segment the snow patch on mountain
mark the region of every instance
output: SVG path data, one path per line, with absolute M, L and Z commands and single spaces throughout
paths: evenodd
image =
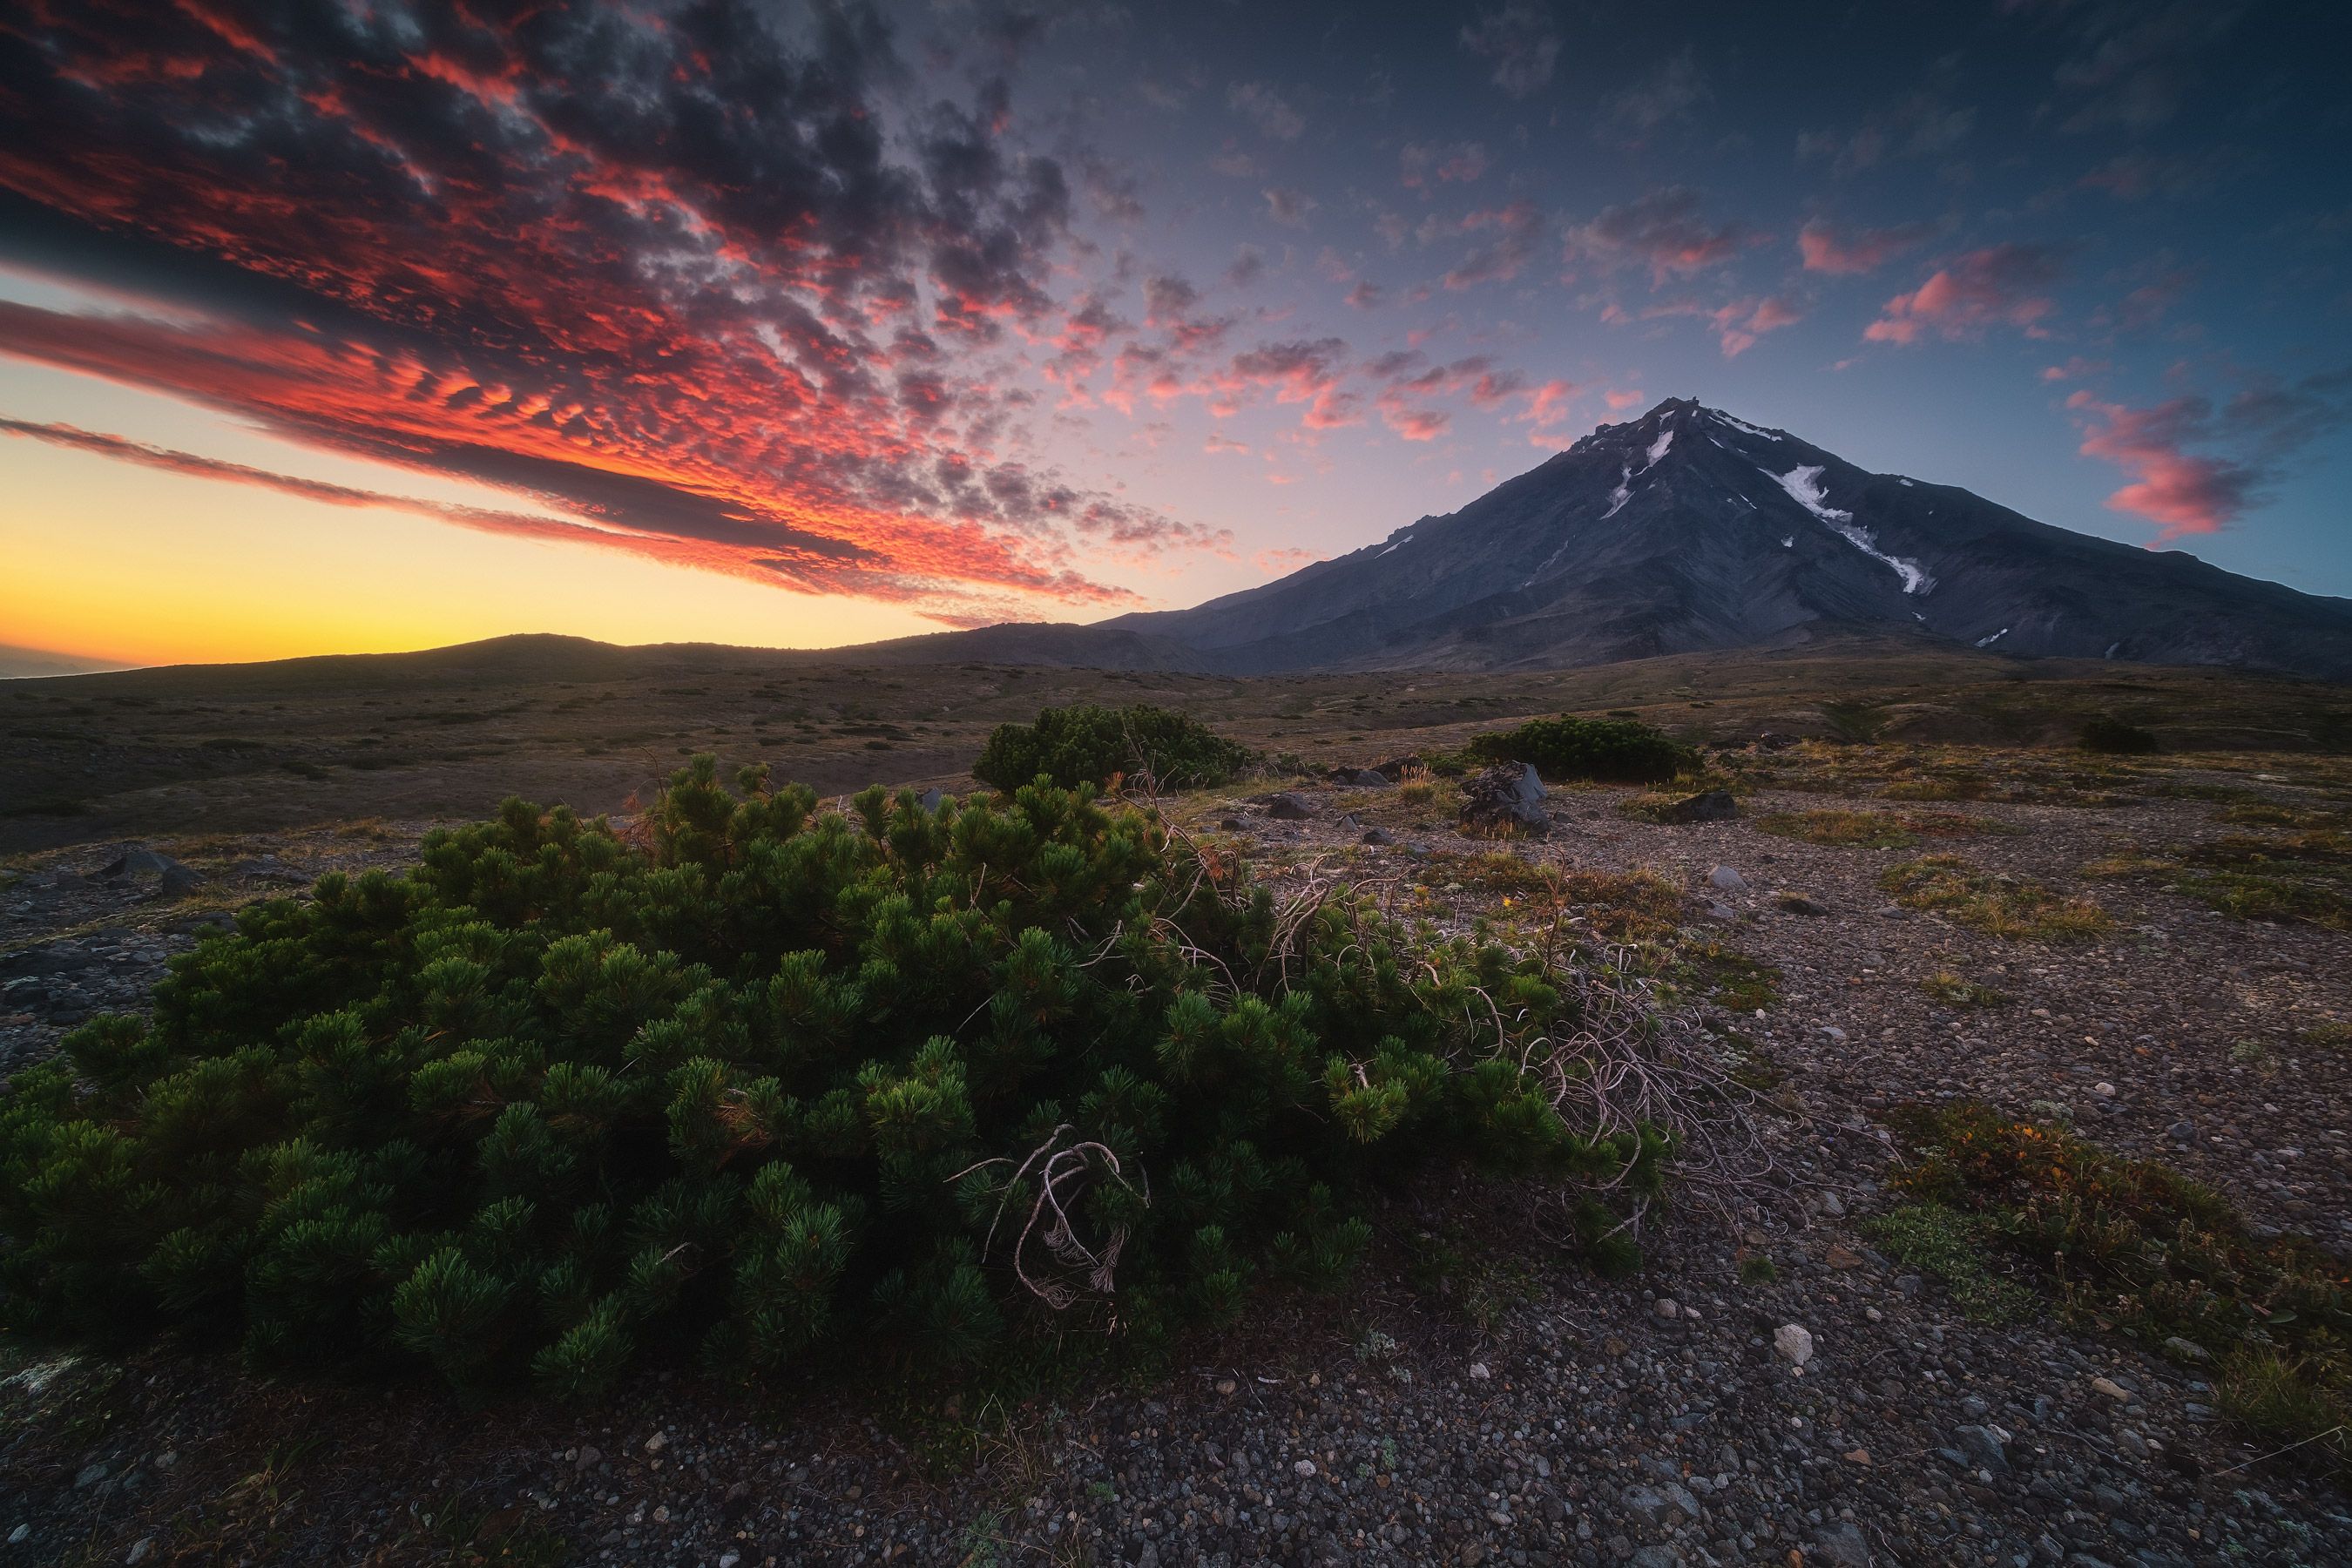
M 1932 589 L 1935 581 L 1919 564 L 1887 553 L 1878 548 L 1872 531 L 1854 521 L 1852 511 L 1829 506 L 1820 482 L 1823 466 L 1798 466 L 1783 476 L 1759 469 L 1780 483 L 1793 500 L 1867 555 L 1887 565 L 1901 577 L 1906 594 L 1921 595 Z
M 2007 635 L 2011 628 L 2005 626 L 1998 632 L 1976 640 L 1973 646 L 1981 649 L 1989 647 Z
M 1706 410 L 1712 417 L 1740 431 L 1768 440 L 1777 440 L 1780 438 L 1769 432 L 1720 411 Z
M 1671 429 L 1664 429 L 1648 449 L 1646 464 L 1642 471 L 1645 472 L 1659 462 L 1668 451 L 1672 444 L 1675 432 Z
M 1611 505 L 1602 517 L 1603 521 L 1612 516 L 1626 504 L 1630 497 L 1630 480 L 1634 475 L 1629 464 L 1621 470 L 1621 483 L 1611 491 Z

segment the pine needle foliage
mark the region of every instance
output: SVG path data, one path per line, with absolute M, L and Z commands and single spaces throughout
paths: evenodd
M 1634 720 L 1564 717 L 1529 721 L 1511 730 L 1477 735 L 1467 743 L 1470 753 L 1486 761 L 1531 763 L 1547 781 L 1592 780 L 1623 783 L 1664 783 L 1699 767 L 1697 753 L 1652 726 Z
M 1366 1252 L 1365 1186 L 1434 1156 L 1655 1194 L 1669 1149 L 1654 1131 L 1604 1138 L 1564 1122 L 1541 1082 L 1576 1021 L 1559 974 L 1495 947 L 1423 947 L 1346 890 L 1304 910 L 1172 842 L 1151 816 L 1044 783 L 937 807 L 872 787 L 836 810 L 747 769 L 731 793 L 702 756 L 626 826 L 510 800 L 493 821 L 430 835 L 412 872 L 323 878 L 310 899 L 259 903 L 173 963 L 149 1020 L 101 1018 L 0 1093 L 0 1310 L 13 1328 L 88 1337 L 181 1330 L 236 1337 L 263 1365 L 429 1365 L 457 1385 L 499 1384 L 527 1372 L 551 1394 L 593 1400 L 651 1346 L 700 1342 L 717 1365 L 751 1373 L 840 1352 L 898 1366 L 969 1366 L 1027 1336 L 1084 1329 L 1149 1340 L 1182 1322 L 1232 1321 L 1262 1281 L 1337 1282 Z
M 1122 777 L 1149 777 L 1160 788 L 1213 787 L 1229 781 L 1258 762 L 1258 753 L 1219 734 L 1186 712 L 1148 704 L 1118 707 L 1080 704 L 1042 710 L 1034 724 L 1003 723 L 992 732 L 973 769 L 975 778 L 1001 789 L 1014 789 L 1042 777 L 1066 790 L 1085 785 L 1108 786 Z

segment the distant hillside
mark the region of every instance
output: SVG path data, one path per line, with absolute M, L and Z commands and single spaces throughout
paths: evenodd
M 0 643 L 0 679 L 26 679 L 117 670 L 128 668 L 123 663 L 67 653 Z

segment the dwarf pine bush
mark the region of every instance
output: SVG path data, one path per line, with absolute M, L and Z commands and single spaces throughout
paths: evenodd
M 1698 767 L 1697 754 L 1650 725 L 1626 719 L 1592 720 L 1567 716 L 1530 721 L 1511 730 L 1474 736 L 1467 747 L 1474 755 L 1488 761 L 1531 763 L 1549 780 L 1587 779 L 1627 783 L 1663 783 Z
M 1043 776 L 1065 789 L 1088 784 L 1102 786 L 1122 776 L 1148 776 L 1163 788 L 1209 787 L 1225 783 L 1258 761 L 1255 751 L 1224 738 L 1185 712 L 1143 703 L 1118 708 L 1082 704 L 1042 710 L 1034 724 L 1004 723 L 992 732 L 973 769 L 975 778 L 1002 789 L 1015 789 Z
M 62 1058 L 17 1074 L 0 1099 L 0 1306 L 14 1327 L 84 1334 L 177 1328 L 237 1336 L 263 1364 L 424 1362 L 461 1385 L 529 1373 L 557 1395 L 595 1396 L 648 1345 L 698 1342 L 727 1368 L 774 1368 L 838 1345 L 905 1363 L 968 1364 L 1040 1325 L 1158 1334 L 1184 1321 L 1233 1319 L 1260 1279 L 1336 1280 L 1365 1252 L 1370 1231 L 1350 1207 L 1368 1180 L 1435 1155 L 1655 1193 L 1667 1145 L 1654 1131 L 1601 1139 L 1564 1122 L 1542 1080 L 1576 1020 L 1559 975 L 1495 948 L 1407 952 L 1405 932 L 1344 894 L 1290 920 L 1243 873 L 1174 850 L 1153 818 L 1044 784 L 925 811 L 910 794 L 867 789 L 844 815 L 747 770 L 739 799 L 700 757 L 628 828 L 509 801 L 495 821 L 431 835 L 413 872 L 323 878 L 310 900 L 264 902 L 174 963 L 148 1021 L 110 1016 L 69 1036 Z

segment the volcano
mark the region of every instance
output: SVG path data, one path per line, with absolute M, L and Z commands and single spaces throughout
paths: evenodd
M 1791 647 L 1855 634 L 1903 634 L 2011 654 L 2243 667 L 2336 679 L 2352 679 L 2352 604 L 2228 573 L 2179 552 L 2151 552 L 2041 523 L 1960 488 L 1868 471 L 1784 431 L 1761 427 L 1691 400 L 1669 399 L 1632 423 L 1608 426 L 1454 513 L 1420 519 L 1360 550 L 1188 610 L 1129 615 L 1087 628 L 1031 628 L 1022 643 L 1069 663 L 1144 664 L 1237 674 L 1387 668 L 1576 666 L 1692 651 Z

